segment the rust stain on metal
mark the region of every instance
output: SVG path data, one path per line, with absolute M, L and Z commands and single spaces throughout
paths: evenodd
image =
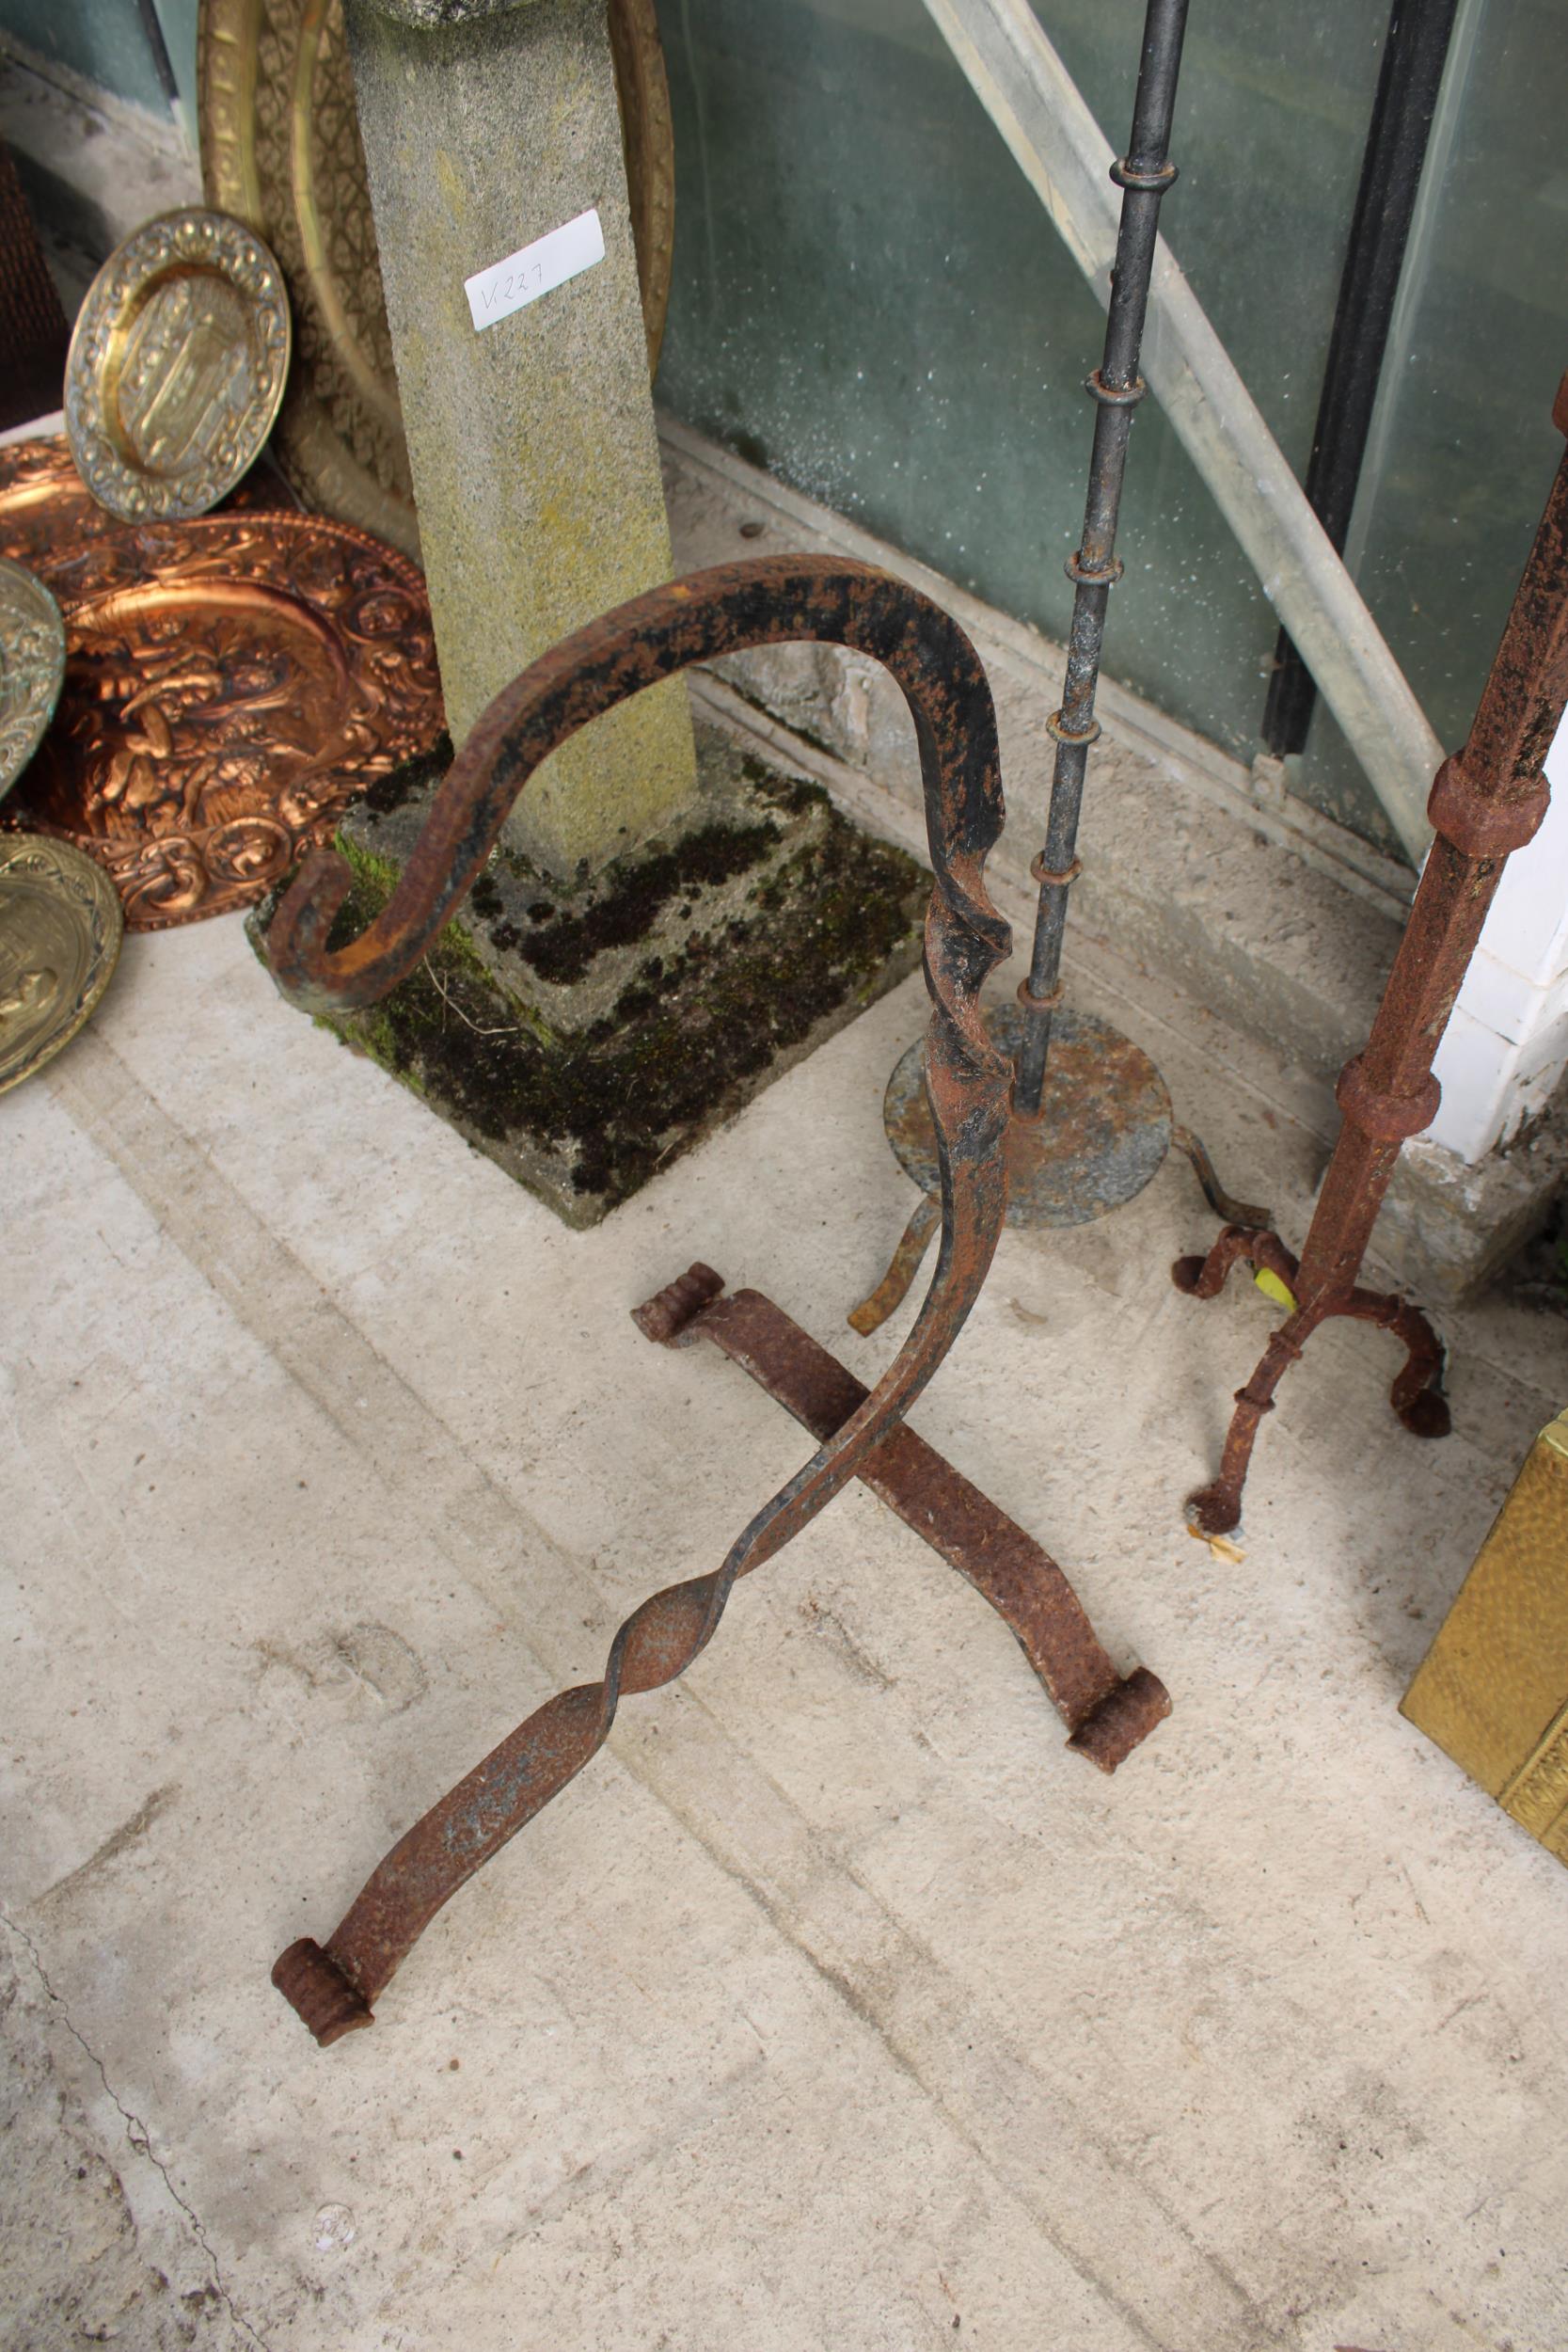
M 604 1741 L 622 1694 L 653 1690 L 680 1673 L 711 1639 L 735 1581 L 778 1552 L 890 1438 L 947 1352 L 982 1285 L 1004 1221 L 1010 1064 L 990 1041 L 980 1014 L 980 986 L 1010 948 L 1010 930 L 987 896 L 982 868 L 1004 818 L 994 711 L 983 666 L 964 632 L 940 608 L 893 578 L 853 562 L 780 556 L 718 567 L 639 597 L 564 641 L 496 697 L 451 766 L 393 897 L 364 935 L 331 952 L 327 935 L 351 884 L 344 860 L 323 850 L 308 856 L 270 930 L 267 951 L 280 987 L 307 1010 L 326 1012 L 373 1002 L 418 963 L 478 876 L 518 794 L 547 754 L 592 719 L 661 678 L 732 651 L 800 640 L 841 644 L 882 662 L 905 691 L 919 741 L 934 887 L 926 929 L 926 976 L 932 1007 L 925 1072 L 942 1161 L 942 1238 L 936 1274 L 919 1316 L 889 1371 L 748 1525 L 716 1571 L 653 1597 L 616 1633 L 602 1681 L 560 1693 L 516 1729 L 385 1857 L 325 1947 L 303 1938 L 279 1958 L 274 1979 L 323 2044 L 372 2021 L 372 2004 L 436 1909 L 581 1769 Z M 1087 1752 L 1112 1754 L 1129 1735 L 1121 1714 L 1149 1701 L 1118 1686 L 1097 1699 L 1079 1726 Z M 719 1279 L 700 1269 L 646 1311 L 642 1327 L 667 1338 L 717 1295 Z M 1075 1701 L 1084 1696 L 1069 1659 L 1052 1665 Z
M 1530 841 L 1545 815 L 1549 793 L 1543 764 L 1568 701 L 1568 462 L 1559 469 L 1466 743 L 1438 770 L 1428 805 L 1434 839 L 1367 1045 L 1342 1071 L 1337 1091 L 1343 1122 L 1299 1261 L 1272 1232 L 1231 1224 L 1204 1258 L 1180 1258 L 1171 1271 L 1178 1286 L 1199 1299 L 1214 1297 L 1237 1261 L 1275 1273 L 1296 1302 L 1237 1397 L 1218 1475 L 1188 1500 L 1189 1517 L 1205 1534 L 1224 1534 L 1236 1527 L 1257 1431 L 1284 1375 L 1321 1324 L 1338 1315 L 1377 1323 L 1402 1343 L 1407 1358 L 1390 1391 L 1393 1408 L 1412 1434 L 1439 1438 L 1449 1428 L 1441 1346 L 1424 1314 L 1404 1299 L 1358 1287 L 1356 1278 L 1402 1144 L 1431 1123 L 1441 1095 L 1432 1066 L 1509 854 Z M 1553 413 L 1568 431 L 1568 381 L 1564 376 Z

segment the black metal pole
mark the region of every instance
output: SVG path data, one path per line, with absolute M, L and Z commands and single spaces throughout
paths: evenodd
M 1069 888 L 1080 869 L 1075 846 L 1089 747 L 1101 733 L 1094 712 L 1108 594 L 1124 568 L 1113 550 L 1133 409 L 1147 389 L 1137 372 L 1162 199 L 1178 175 L 1167 155 L 1188 0 L 1148 0 L 1131 139 L 1127 155 L 1111 169 L 1123 196 L 1102 360 L 1086 384 L 1098 405 L 1082 543 L 1066 568 L 1075 586 L 1062 706 L 1048 723 L 1056 744 L 1045 849 L 1031 869 L 1040 888 L 1029 977 L 1018 992 L 1027 1018 L 1014 1073 L 1014 1114 L 1029 1120 L 1039 1115 L 1054 1009 L 1060 999 L 1059 969 Z
M 1456 11 L 1456 0 L 1393 0 L 1365 150 L 1304 488 L 1337 551 L 1344 548 L 1370 431 L 1417 195 Z M 1304 750 L 1316 698 L 1315 682 L 1288 633 L 1281 630 L 1260 730 L 1268 749 L 1278 756 Z

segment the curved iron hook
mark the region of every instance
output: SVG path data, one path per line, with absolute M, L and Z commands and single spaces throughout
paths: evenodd
M 1004 819 L 992 696 L 978 655 L 963 630 L 934 603 L 892 577 L 856 562 L 780 556 L 715 567 L 634 599 L 560 644 L 494 699 L 452 764 L 394 895 L 365 934 L 334 953 L 325 943 L 352 881 L 345 861 L 329 850 L 311 853 L 271 926 L 268 957 L 284 993 L 313 1013 L 372 1003 L 416 965 L 476 879 L 514 803 L 543 758 L 586 723 L 659 679 L 730 652 L 799 640 L 835 643 L 877 659 L 900 684 L 916 725 L 935 884 L 926 924 L 925 974 L 932 1006 L 926 1066 L 942 1175 L 942 1228 L 937 1268 L 921 1312 L 893 1365 L 851 1418 L 752 1519 L 717 1571 L 653 1596 L 616 1632 L 601 1683 L 567 1690 L 546 1703 L 404 1836 L 378 1866 L 325 1947 L 303 1938 L 280 1956 L 273 1977 L 324 2046 L 372 2019 L 372 2005 L 437 1909 L 588 1762 L 609 1733 L 621 1693 L 652 1689 L 680 1675 L 711 1639 L 736 1581 L 777 1553 L 856 1473 L 932 1377 L 979 1293 L 1002 1228 L 1011 1065 L 990 1041 L 979 1014 L 980 986 L 1011 947 L 1010 929 L 986 895 L 982 867 Z

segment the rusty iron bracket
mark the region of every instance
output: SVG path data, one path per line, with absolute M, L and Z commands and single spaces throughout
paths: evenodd
M 1067 1576 L 1038 1543 L 907 1425 L 898 1426 L 859 1464 L 857 1478 L 972 1584 L 1006 1621 L 1069 1731 L 1068 1744 L 1109 1774 L 1171 1710 L 1164 1683 L 1146 1668 L 1122 1677 L 1100 1642 Z M 869 1391 L 853 1375 L 767 1296 L 750 1288 L 723 1296 L 723 1278 L 701 1263 L 633 1312 L 645 1336 L 667 1345 L 686 1345 L 706 1338 L 821 1441 L 830 1438 L 863 1404 Z
M 1219 1473 L 1187 1499 L 1188 1517 L 1204 1534 L 1224 1534 L 1237 1526 L 1256 1435 L 1280 1382 L 1317 1328 L 1335 1316 L 1373 1321 L 1403 1343 L 1407 1358 L 1391 1389 L 1391 1405 L 1407 1430 L 1427 1438 L 1446 1436 L 1451 1422 L 1443 1390 L 1444 1352 L 1425 1315 L 1405 1298 L 1359 1287 L 1356 1279 L 1402 1145 L 1432 1122 L 1441 1097 L 1433 1063 L 1510 853 L 1529 842 L 1544 817 L 1550 794 L 1543 765 L 1568 702 L 1568 460 L 1563 456 L 1465 744 L 1437 772 L 1427 808 L 1435 836 L 1366 1048 L 1342 1069 L 1336 1094 L 1343 1120 L 1299 1261 L 1271 1230 L 1229 1224 L 1205 1257 L 1183 1257 L 1171 1269 L 1177 1286 L 1200 1300 L 1214 1297 L 1238 1261 L 1273 1276 L 1290 1302 L 1288 1313 L 1235 1402 Z M 1559 430 L 1568 435 L 1568 380 L 1564 375 L 1552 412 Z
M 925 1071 L 940 1158 L 942 1237 L 936 1271 L 916 1322 L 884 1377 L 833 1423 L 809 1462 L 751 1519 L 717 1570 L 651 1597 L 615 1634 L 602 1680 L 560 1692 L 519 1726 L 407 1834 L 380 1863 L 325 1947 L 301 1938 L 276 1963 L 273 1979 L 324 2045 L 372 2022 L 372 2004 L 436 1911 L 590 1761 L 608 1735 L 622 1695 L 656 1689 L 682 1673 L 712 1638 L 736 1580 L 771 1558 L 884 1448 L 946 1354 L 982 1286 L 1004 1218 L 1010 1063 L 992 1046 L 980 1014 L 981 984 L 1010 949 L 1011 932 L 986 893 L 982 869 L 1004 820 L 995 715 L 986 673 L 969 638 L 941 608 L 894 578 L 853 561 L 783 556 L 715 567 L 639 597 L 563 641 L 494 699 L 452 764 L 391 898 L 363 935 L 334 949 L 329 934 L 351 887 L 347 863 L 330 851 L 308 856 L 268 934 L 268 957 L 284 993 L 313 1013 L 373 1003 L 415 966 L 478 877 L 515 799 L 548 753 L 596 716 L 687 666 L 767 644 L 836 642 L 883 663 L 906 694 L 919 747 L 934 885 L 927 921 L 925 973 L 932 1008 Z M 1069 1647 L 1041 1649 L 1090 1751 L 1116 1747 L 1118 1691 L 1075 1682 Z M 1142 1686 L 1119 1704 L 1152 1704 Z M 698 1279 L 692 1305 L 712 1305 Z

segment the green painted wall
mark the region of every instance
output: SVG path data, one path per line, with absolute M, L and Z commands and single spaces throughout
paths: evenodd
M 47 61 L 62 65 L 119 98 L 167 117 L 168 107 L 154 52 L 135 0 L 0 0 L 0 33 L 9 33 Z
M 675 290 L 659 383 L 662 398 L 689 421 L 1059 638 L 1071 608 L 1061 564 L 1077 541 L 1092 420 L 1081 380 L 1100 356 L 1103 317 L 918 0 L 659 0 L 676 115 L 678 197 Z M 1561 0 L 1461 0 L 1451 150 L 1432 182 L 1430 232 L 1414 264 L 1388 416 L 1356 543 L 1364 592 L 1442 735 L 1462 736 L 1557 459 L 1548 409 L 1568 349 L 1568 183 L 1560 150 Z M 1192 8 L 1173 146 L 1181 175 L 1162 212 L 1164 231 L 1288 457 L 1305 469 L 1386 19 L 1386 0 L 1227 0 Z M 1244 759 L 1255 754 L 1277 624 L 1208 493 L 1151 401 L 1133 431 L 1120 542 L 1128 575 L 1110 605 L 1106 669 Z M 1035 0 L 1037 11 L 1116 147 L 1127 137 L 1144 0 Z M 1320 806 L 1387 844 L 1383 815 L 1332 723 L 1320 711 L 1295 785 Z

